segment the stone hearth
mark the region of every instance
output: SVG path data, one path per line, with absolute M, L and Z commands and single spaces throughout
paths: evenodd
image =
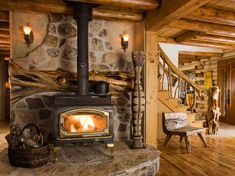
M 7 152 L 7 144 L 4 139 L 5 134 L 0 134 L 0 164 L 1 176 L 15 175 L 34 176 L 39 176 L 52 175 L 61 176 L 68 175 L 73 176 L 77 175 L 82 176 L 137 176 L 155 176 L 159 169 L 160 159 L 159 157 L 160 153 L 157 149 L 149 146 L 145 149 L 137 150 L 131 150 L 125 143 L 121 142 L 115 142 L 115 159 L 110 159 L 109 155 L 109 151 L 105 149 L 103 145 L 99 145 L 72 147 L 63 147 L 58 157 L 58 163 L 54 164 L 52 161 L 54 156 L 51 154 L 49 163 L 45 166 L 40 168 L 33 169 L 19 168 L 10 166 L 8 159 Z

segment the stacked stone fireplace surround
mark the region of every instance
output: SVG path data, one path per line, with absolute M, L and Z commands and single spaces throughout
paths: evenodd
M 48 31 L 41 45 L 31 52 L 30 51 L 26 57 L 12 59 L 14 62 L 23 68 L 29 70 L 46 70 L 51 71 L 61 69 L 70 72 L 76 72 L 76 60 L 77 52 L 76 39 L 77 35 L 76 22 L 72 16 L 68 16 L 55 14 L 52 14 L 47 17 L 49 18 Z M 89 26 L 89 70 L 94 72 L 121 71 L 133 72 L 133 65 L 131 59 L 131 53 L 125 53 L 115 50 L 112 45 L 112 41 L 109 40 L 109 36 L 112 31 L 108 31 L 107 26 L 109 23 L 103 20 L 93 20 Z M 43 91 L 43 92 L 30 95 L 19 100 L 11 103 L 11 126 L 18 125 L 21 127 L 29 123 L 36 123 L 44 132 L 46 137 L 51 131 L 53 127 L 53 96 L 60 94 L 69 94 L 71 93 L 59 92 L 51 92 Z M 114 121 L 114 125 L 115 141 L 130 140 L 130 131 L 132 114 L 131 101 L 131 91 L 122 92 L 116 91 L 112 91 L 112 101 L 117 109 L 116 115 Z M 19 86 L 14 86 L 14 80 L 11 80 L 13 91 L 17 92 L 23 88 Z
M 70 16 L 57 14 L 43 15 L 39 22 L 48 21 L 45 27 L 36 30 L 35 35 L 40 34 L 44 34 L 39 45 L 28 48 L 24 45 L 24 41 L 18 35 L 18 31 L 19 27 L 16 21 L 27 21 L 27 16 L 34 24 L 38 16 L 34 14 L 30 15 L 22 12 L 14 12 L 13 17 L 13 28 L 15 32 L 13 36 L 13 42 L 20 42 L 13 50 L 13 62 L 25 70 L 36 71 L 56 71 L 59 69 L 69 72 L 76 72 L 77 42 L 76 44 L 77 32 L 76 21 Z M 133 73 L 134 69 L 132 61 L 132 55 L 134 39 L 134 23 L 128 22 L 116 22 L 94 19 L 89 26 L 89 71 L 96 72 L 122 72 Z M 50 165 L 49 167 L 59 170 L 64 167 L 64 163 L 68 163 L 78 171 L 80 175 L 92 174 L 93 170 L 100 171 L 99 175 L 109 170 L 116 170 L 114 175 L 155 175 L 159 169 L 159 152 L 153 148 L 142 149 L 141 151 L 128 149 L 120 143 L 116 147 L 121 149 L 117 154 L 117 158 L 113 161 L 108 160 L 104 155 L 96 154 L 99 147 L 94 150 L 95 147 L 79 150 L 84 150 L 84 156 L 80 152 L 74 151 L 74 155 L 69 151 L 64 150 L 62 157 L 67 159 L 61 159 L 59 165 Z M 71 94 L 72 92 L 66 91 L 62 92 L 56 91 L 45 91 L 29 94 L 21 98 L 15 99 L 26 88 L 16 84 L 14 79 L 10 79 L 12 85 L 11 94 L 11 129 L 18 126 L 22 127 L 29 123 L 33 123 L 39 126 L 45 136 L 49 135 L 53 130 L 54 107 L 53 96 L 60 94 Z M 120 91 L 116 89 L 109 89 L 112 96 L 112 102 L 116 107 L 116 114 L 114 118 L 114 141 L 118 142 L 131 141 L 132 103 L 132 90 Z M 130 36 L 129 48 L 125 54 L 120 45 L 120 37 L 117 33 L 117 30 L 120 35 L 123 31 L 127 31 Z M 89 163 L 84 167 L 80 167 L 81 162 L 77 161 L 81 155 L 85 163 Z M 105 164 L 105 169 L 100 163 L 101 159 Z M 66 168 L 63 172 L 72 172 Z M 86 169 L 86 167 L 93 168 L 92 170 Z M 32 90 L 34 87 L 26 87 Z M 5 159 L 3 162 L 0 160 L 1 163 L 5 163 Z M 72 166 L 72 163 L 78 163 Z M 24 52 L 25 56 L 21 57 Z M 39 31 L 44 29 L 47 31 Z M 58 172 L 58 175 L 62 174 Z

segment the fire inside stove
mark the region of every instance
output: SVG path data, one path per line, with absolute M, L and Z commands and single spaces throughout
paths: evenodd
M 85 137 L 93 136 L 97 136 L 107 134 L 109 134 L 109 113 L 104 111 L 91 109 L 76 109 L 78 110 L 73 110 L 65 112 L 60 114 L 60 126 L 59 130 L 60 136 L 61 138 L 70 137 L 81 137 L 81 135 Z

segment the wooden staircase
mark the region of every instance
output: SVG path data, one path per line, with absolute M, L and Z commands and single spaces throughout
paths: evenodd
M 208 94 L 207 90 L 201 87 L 193 81 L 175 66 L 170 59 L 163 50 L 159 46 L 159 68 L 158 75 L 159 81 L 158 94 L 159 108 L 158 115 L 159 121 L 158 123 L 159 133 L 161 137 L 163 133 L 159 131 L 162 130 L 161 122 L 162 112 L 182 112 L 187 113 L 188 121 L 191 126 L 195 127 L 204 128 L 205 124 L 206 124 L 206 120 L 201 120 L 203 116 L 197 109 L 196 102 L 204 99 L 203 94 Z M 189 97 L 185 97 L 184 99 L 185 105 L 180 104 L 178 98 L 181 92 L 179 91 L 183 90 L 187 93 L 187 87 L 189 86 L 193 89 L 191 98 L 189 104 Z M 181 88 L 183 82 L 184 86 Z M 198 113 L 193 113 L 197 111 Z
M 160 90 L 158 93 L 158 100 L 159 100 L 173 112 L 186 112 L 187 110 L 187 106 L 183 106 L 179 105 L 179 100 L 176 98 L 171 98 L 170 96 L 170 92 L 166 90 Z
M 158 100 L 168 108 L 172 112 L 182 112 L 187 113 L 188 120 L 189 124 L 193 126 L 193 127 L 197 127 L 202 128 L 204 127 L 204 122 L 205 124 L 206 120 L 199 120 L 195 117 L 199 115 L 197 113 L 193 113 L 187 110 L 188 107 L 183 105 L 179 104 L 179 99 L 175 98 L 171 98 L 170 96 L 170 92 L 166 90 L 159 90 L 158 93 Z

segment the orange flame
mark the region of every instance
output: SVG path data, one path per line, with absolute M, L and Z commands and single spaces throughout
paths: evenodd
M 95 124 L 92 118 L 88 115 L 72 115 L 71 120 L 70 131 L 72 132 L 85 131 L 90 130 L 94 130 L 95 128 Z

